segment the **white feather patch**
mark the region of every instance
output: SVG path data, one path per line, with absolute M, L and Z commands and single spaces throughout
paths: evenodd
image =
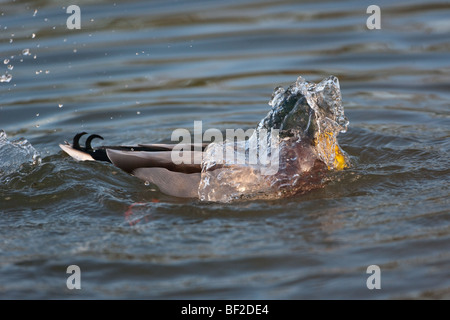
M 74 149 L 72 146 L 68 145 L 59 144 L 60 148 L 69 155 L 73 158 L 78 161 L 95 161 L 90 154 L 83 152 L 79 150 Z

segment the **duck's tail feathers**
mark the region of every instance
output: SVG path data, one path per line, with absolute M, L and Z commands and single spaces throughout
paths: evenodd
M 104 139 L 100 135 L 94 134 L 89 136 L 86 140 L 84 147 L 80 146 L 80 138 L 88 133 L 82 132 L 74 136 L 72 144 L 67 142 L 64 144 L 59 144 L 60 148 L 69 155 L 73 158 L 79 161 L 104 161 L 111 162 L 107 156 L 106 151 L 104 147 L 96 148 L 92 148 L 91 144 L 93 139 Z

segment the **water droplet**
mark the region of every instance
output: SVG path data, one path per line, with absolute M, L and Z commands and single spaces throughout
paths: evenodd
M 145 186 L 149 186 L 150 185 L 149 181 L 145 181 L 144 184 Z
M 34 59 L 38 58 L 37 57 L 36 53 L 33 58 Z
M 32 39 L 34 39 L 36 35 L 35 34 L 34 32 L 32 35 Z
M 49 74 L 50 72 L 51 71 L 47 70 L 46 69 L 45 74 Z
M 11 39 L 10 38 L 9 43 L 13 43 L 13 39 Z
M 139 115 L 142 113 L 139 111 L 136 112 L 138 116 Z
M 35 9 L 33 15 L 33 17 L 35 17 L 38 11 L 39 10 Z
M 63 107 L 63 104 L 58 104 L 58 107 L 61 108 Z
M 39 113 L 38 114 L 37 112 L 36 117 L 39 117 Z
M 38 128 L 41 126 L 38 124 L 36 124 L 35 127 Z
M 73 49 L 73 52 L 76 53 L 77 53 L 77 49 Z
M 24 49 L 22 52 L 23 55 L 26 56 L 30 55 L 31 54 L 29 49 Z
M 4 59 L 3 63 L 4 61 L 4 64 L 8 64 L 10 60 L 8 59 Z
M 0 77 L 0 82 L 10 82 L 12 78 L 12 75 L 10 74 L 5 74 Z
M 14 66 L 13 65 L 9 65 L 7 66 L 8 70 L 13 70 Z
M 48 18 L 45 18 L 44 21 L 47 22 L 48 20 Z

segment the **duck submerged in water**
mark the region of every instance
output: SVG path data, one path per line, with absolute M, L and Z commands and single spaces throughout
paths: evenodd
M 84 147 L 80 146 L 79 140 L 86 132 L 78 133 L 73 139 L 73 143 L 60 144 L 61 149 L 78 161 L 106 161 L 139 178 L 155 185 L 165 194 L 180 197 L 197 198 L 203 201 L 230 202 L 239 199 L 275 199 L 298 195 L 323 186 L 329 172 L 335 170 L 342 170 L 350 165 L 349 158 L 339 145 L 337 139 L 338 134 L 346 132 L 349 123 L 344 114 L 338 78 L 330 76 L 317 84 L 307 81 L 301 77 L 286 89 L 280 87 L 276 87 L 269 103 L 271 110 L 260 122 L 247 140 L 235 142 L 226 140 L 222 142 L 185 144 L 140 144 L 136 146 L 104 146 L 93 148 L 91 144 L 93 139 L 104 139 L 95 133 L 87 138 Z M 179 161 L 181 152 L 184 161 Z

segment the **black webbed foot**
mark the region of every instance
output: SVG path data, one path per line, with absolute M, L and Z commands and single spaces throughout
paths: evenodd
M 109 158 L 107 157 L 106 148 L 104 147 L 99 147 L 94 150 L 91 145 L 92 141 L 96 138 L 104 140 L 102 136 L 95 134 L 90 135 L 86 140 L 85 145 L 85 147 L 81 147 L 80 144 L 80 138 L 88 133 L 86 132 L 82 132 L 76 134 L 73 139 L 72 148 L 81 151 L 90 155 L 91 155 L 94 160 L 105 161 L 110 162 Z
M 85 145 L 86 151 L 93 151 L 93 149 L 91 145 L 92 140 L 96 138 L 98 138 L 102 140 L 104 140 L 105 139 L 101 136 L 96 134 L 92 134 L 94 135 L 90 135 L 86 140 Z
M 82 136 L 88 133 L 86 132 L 80 132 L 82 133 L 78 133 L 74 136 L 72 146 L 74 149 L 82 151 L 82 148 L 80 146 L 79 141 Z

